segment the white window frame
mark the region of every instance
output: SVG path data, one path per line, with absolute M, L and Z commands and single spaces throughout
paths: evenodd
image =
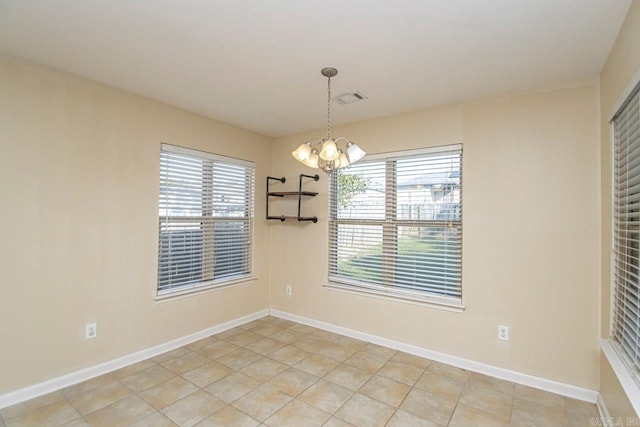
M 216 191 L 215 182 L 201 189 L 208 194 L 202 197 L 202 215 L 172 217 L 167 214 L 158 216 L 158 274 L 155 300 L 161 300 L 239 284 L 255 280 L 253 262 L 255 219 L 255 166 L 254 162 L 168 144 L 161 143 L 161 158 L 164 153 L 181 155 L 193 159 L 206 160 L 215 167 L 216 163 L 222 167 L 227 166 L 244 168 L 248 182 L 244 188 L 245 205 L 244 210 L 244 216 L 213 216 L 212 207 L 212 197 Z M 195 258 L 201 258 L 203 279 L 199 281 L 172 287 L 161 287 L 162 268 L 161 259 L 163 241 L 162 226 L 168 222 L 179 224 L 184 221 L 197 222 L 200 218 L 204 243 L 201 256 Z M 245 255 L 244 272 L 240 274 L 224 275 L 220 277 L 214 277 L 213 267 L 214 253 L 214 245 L 217 240 L 213 230 L 216 223 L 239 222 L 243 223 L 248 230 L 244 247 Z M 162 194 L 159 194 L 159 210 L 163 207 Z M 162 191 L 163 178 L 161 169 L 160 174 L 160 186 Z M 221 240 L 220 245 L 226 248 Z
M 619 307 L 616 301 L 617 296 L 616 269 L 617 265 L 616 250 L 616 228 L 615 224 L 616 194 L 616 147 L 614 121 L 632 97 L 640 87 L 640 71 L 639 69 L 623 92 L 622 96 L 616 104 L 610 116 L 611 131 L 610 135 L 611 147 L 611 183 L 612 187 L 611 202 L 611 278 L 610 282 L 611 290 L 610 334 L 609 338 L 600 340 L 601 348 L 635 411 L 640 415 L 640 385 L 637 368 L 632 366 L 632 362 L 615 337 L 616 331 L 616 311 Z
M 337 209 L 337 175 L 333 174 L 330 179 L 329 204 L 329 253 L 328 278 L 324 286 L 330 289 L 404 302 L 423 305 L 453 311 L 461 311 L 465 309 L 463 301 L 462 290 L 460 297 L 438 296 L 422 292 L 409 291 L 389 286 L 368 284 L 347 278 L 334 275 L 332 269 L 332 259 L 335 255 L 335 247 L 337 243 L 331 239 L 338 234 L 334 229 L 340 223 L 345 223 L 344 219 L 339 221 L 331 211 Z M 360 163 L 385 160 L 387 167 L 387 187 L 390 187 L 395 179 L 395 171 L 389 169 L 389 165 L 392 161 L 407 159 L 424 155 L 441 153 L 453 151 L 460 151 L 461 158 L 460 165 L 460 218 L 459 222 L 460 246 L 462 246 L 462 144 L 449 145 L 412 150 L 367 155 Z M 387 211 L 389 204 L 395 204 L 396 200 L 389 200 L 391 192 L 395 196 L 395 190 L 385 191 L 387 200 L 385 211 Z M 373 223 L 369 220 L 363 220 L 360 224 L 359 220 L 348 220 L 349 223 L 365 225 Z M 462 257 L 460 253 L 460 288 L 462 289 Z M 430 221 L 412 221 L 413 224 L 422 225 L 429 225 Z M 375 222 L 381 224 L 385 223 L 389 224 L 388 212 L 385 212 L 385 220 Z M 394 220 L 394 226 L 398 226 L 402 221 Z M 389 177 L 389 172 L 394 173 Z

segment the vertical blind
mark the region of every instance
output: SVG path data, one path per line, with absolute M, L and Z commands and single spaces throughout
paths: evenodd
M 462 239 L 461 194 L 462 149 L 460 145 L 403 153 L 396 153 L 383 156 L 373 156 L 346 169 L 340 169 L 332 175 L 330 194 L 329 233 L 329 281 L 357 288 L 396 296 L 421 299 L 435 297 L 461 302 L 461 249 Z
M 613 306 L 612 336 L 629 369 L 636 381 L 640 384 L 640 299 L 639 282 L 640 238 L 639 234 L 640 214 L 640 84 L 632 93 L 630 97 L 612 120 L 614 141 L 614 176 L 613 215 L 614 227 L 613 250 L 614 255 L 613 276 L 614 297 Z
M 254 177 L 254 163 L 193 150 L 162 144 L 160 163 L 158 295 L 199 287 L 220 284 L 250 275 L 252 266 Z

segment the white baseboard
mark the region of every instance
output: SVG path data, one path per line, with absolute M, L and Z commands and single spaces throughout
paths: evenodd
M 274 309 L 270 309 L 270 314 L 274 316 L 328 331 L 380 345 L 461 368 L 505 380 L 562 395 L 591 403 L 596 403 L 599 395 L 598 391 L 579 387 L 529 375 L 455 356 L 396 341 L 375 335 L 346 328 L 332 324 L 297 315 Z
M 0 409 L 61 389 L 124 367 L 155 356 L 207 337 L 241 325 L 268 315 L 270 310 L 266 309 L 254 313 L 178 338 L 174 340 L 133 353 L 102 363 L 39 383 L 1 395 L 0 396 Z
M 600 393 L 598 393 L 596 404 L 603 427 L 611 427 L 612 421 L 608 408 L 604 399 Z

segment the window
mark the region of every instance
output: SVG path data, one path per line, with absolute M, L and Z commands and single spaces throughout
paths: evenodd
M 162 144 L 160 163 L 158 279 L 157 291 L 159 296 L 191 289 L 223 285 L 250 276 L 252 265 L 254 163 L 188 149 Z
M 640 86 L 637 86 L 612 120 L 613 134 L 613 160 L 614 164 L 613 189 L 613 289 L 612 338 L 619 353 L 636 382 L 640 384 L 640 295 L 639 282 L 640 246 L 639 226 L 640 204 Z
M 462 151 L 460 145 L 408 152 L 371 156 L 349 168 L 335 171 L 331 179 L 329 215 L 329 282 L 352 289 L 396 297 L 453 305 L 461 305 L 461 247 L 462 243 L 461 198 L 461 175 Z

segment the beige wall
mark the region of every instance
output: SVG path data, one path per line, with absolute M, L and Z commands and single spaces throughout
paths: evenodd
M 323 289 L 327 274 L 327 176 L 314 186 L 321 194 L 306 204 L 307 212 L 319 215 L 319 224 L 272 223 L 272 266 L 271 307 L 503 368 L 592 389 L 598 389 L 599 238 L 597 100 L 597 81 L 588 81 L 561 88 L 424 111 L 335 128 L 333 135 L 350 137 L 370 153 L 375 153 L 457 143 L 463 143 L 463 295 L 466 311 L 459 313 Z M 274 140 L 273 173 L 294 180 L 298 173 L 312 171 L 295 161 L 289 152 L 308 137 L 322 136 L 320 132 Z M 497 324 L 510 325 L 511 341 L 507 343 L 497 341 Z M 293 296 L 285 296 L 285 283 L 293 284 Z
M 611 144 L 609 120 L 617 103 L 625 95 L 625 90 L 636 73 L 640 72 L 640 50 L 637 45 L 640 38 L 640 2 L 634 1 L 631 5 L 619 34 L 600 76 L 601 130 L 601 206 L 602 214 L 601 289 L 601 337 L 609 336 L 610 326 L 611 289 L 610 285 L 611 265 L 611 185 Z M 600 373 L 601 392 L 613 417 L 629 417 L 634 412 L 604 354 L 601 354 L 603 368 Z
M 255 161 L 257 182 L 270 171 L 271 140 L 225 124 L 59 72 L 0 55 L 0 192 L 2 196 L 0 254 L 0 394 L 159 344 L 268 307 L 269 253 L 269 230 L 262 218 L 264 198 L 256 198 L 255 272 L 259 279 L 245 285 L 161 303 L 153 301 L 157 274 L 157 209 L 160 142 L 165 142 Z M 84 324 L 91 321 L 98 321 L 98 338 L 84 341 Z

